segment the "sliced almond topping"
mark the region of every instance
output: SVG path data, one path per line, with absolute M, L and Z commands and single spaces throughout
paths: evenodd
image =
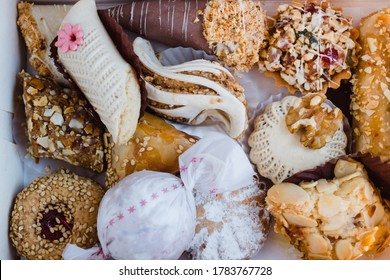
M 319 198 L 318 203 L 318 210 L 319 214 L 325 217 L 332 217 L 345 210 L 346 210 L 346 202 L 341 198 L 337 196 L 333 195 L 323 195 Z
M 284 217 L 290 225 L 291 224 L 298 226 L 305 227 L 315 227 L 318 225 L 316 221 L 316 220 L 313 219 L 305 216 L 303 215 L 295 214 L 286 212 L 286 213 L 283 214 Z
M 311 253 L 318 254 L 325 254 L 327 253 L 330 246 L 330 245 L 329 241 L 325 240 L 321 235 L 317 234 L 309 234 L 306 236 L 306 240 L 308 244 L 308 248 Z
M 348 260 L 352 259 L 353 255 L 353 248 L 351 244 L 348 240 L 340 240 L 336 242 L 335 247 L 335 252 L 338 259 L 343 260 Z
M 268 199 L 269 199 L 275 203 L 280 204 L 286 204 L 301 205 L 310 201 L 310 198 L 308 194 L 302 188 L 297 185 L 290 183 L 282 183 L 275 185 L 269 189 L 267 195 Z

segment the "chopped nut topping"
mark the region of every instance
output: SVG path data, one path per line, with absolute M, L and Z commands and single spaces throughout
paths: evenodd
M 104 164 L 103 141 L 102 131 L 98 122 L 86 109 L 83 102 L 78 96 L 77 92 L 62 89 L 49 79 L 31 76 L 23 71 L 20 76 L 23 80 L 24 90 L 23 94 L 24 98 L 27 123 L 27 132 L 30 143 L 28 150 L 32 157 L 37 158 L 47 157 L 61 160 L 99 172 L 103 171 Z M 37 92 L 29 90 L 33 85 Z
M 357 64 L 356 51 L 358 47 L 355 41 L 357 33 L 352 26 L 352 18 L 344 16 L 340 10 L 331 8 L 328 1 L 315 2 L 309 1 L 305 5 L 296 1 L 289 5 L 279 5 L 275 26 L 271 31 L 268 48 L 261 52 L 260 68 L 278 74 L 281 79 L 290 86 L 289 91 L 299 91 L 305 94 L 318 92 L 325 93 L 328 87 L 338 88 L 340 79 L 351 78 L 350 67 Z
M 360 30 L 359 42 L 362 47 L 362 55 L 352 80 L 354 94 L 351 97 L 351 111 L 353 118 L 354 146 L 354 151 L 358 152 L 369 153 L 375 156 L 380 156 L 383 161 L 390 162 L 390 80 L 390 49 L 388 45 L 390 41 L 390 9 L 387 8 L 370 15 L 363 19 L 359 26 Z
M 296 133 L 302 129 L 303 133 L 300 139 L 301 143 L 305 146 L 314 149 L 319 149 L 325 146 L 333 137 L 339 126 L 342 121 L 342 113 L 340 109 L 336 108 L 332 110 L 322 105 L 326 98 L 326 96 L 322 94 L 310 94 L 298 100 L 289 110 L 286 116 L 286 123 L 287 127 L 291 133 Z
M 266 19 L 265 12 L 263 11 L 259 2 L 248 0 L 239 1 L 231 0 L 213 0 L 208 2 L 206 8 L 203 13 L 204 21 L 204 35 L 210 46 L 219 59 L 229 66 L 239 71 L 248 71 L 253 65 L 259 61 L 259 50 L 263 47 L 265 39 L 267 35 L 266 26 Z

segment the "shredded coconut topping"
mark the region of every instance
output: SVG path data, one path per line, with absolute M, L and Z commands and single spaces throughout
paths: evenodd
M 197 210 L 197 223 L 195 236 L 189 247 L 189 251 L 191 252 L 194 259 L 248 259 L 257 253 L 262 247 L 268 235 L 269 225 L 269 214 L 264 208 L 265 188 L 255 183 L 251 185 L 238 190 L 217 195 L 212 195 L 196 192 L 195 198 Z

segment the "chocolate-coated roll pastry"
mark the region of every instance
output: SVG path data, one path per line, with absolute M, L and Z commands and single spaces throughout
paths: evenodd
M 24 2 L 20 2 L 17 7 L 18 9 L 18 18 L 17 23 L 21 31 L 30 54 L 30 58 L 29 60 L 31 64 L 41 76 L 47 76 L 56 80 L 57 82 L 66 83 L 66 82 L 61 73 L 58 72 L 53 60 L 50 56 L 50 44 L 57 35 L 57 32 L 63 19 L 71 7 L 71 5 L 35 5 L 31 3 Z
M 353 117 L 353 129 L 355 137 L 354 150 L 362 152 L 368 152 L 376 156 L 380 156 L 383 161 L 390 162 L 390 110 L 390 54 L 389 50 L 390 40 L 390 9 L 388 8 L 372 14 L 362 20 L 359 27 L 360 33 L 359 41 L 362 46 L 362 51 L 358 66 L 355 73 L 353 81 L 353 92 L 351 106 Z
M 51 158 L 65 161 L 76 166 L 80 166 L 98 172 L 102 172 L 104 167 L 104 161 L 103 132 L 102 125 L 90 111 L 91 109 L 87 100 L 79 93 L 67 88 L 62 88 L 48 78 L 44 78 L 37 76 L 33 76 L 23 71 L 20 75 L 23 85 L 23 98 L 25 106 L 27 129 L 27 133 L 30 144 L 28 151 L 33 158 Z
M 126 176 L 137 171 L 147 170 L 171 173 L 176 174 L 179 170 L 179 166 L 178 157 L 190 147 L 198 141 L 195 138 L 177 129 L 160 118 L 149 113 L 145 113 L 140 120 L 134 135 L 125 145 L 118 145 L 113 143 L 108 135 L 105 136 L 105 143 L 107 151 L 106 158 L 107 162 L 106 185 L 110 188 Z
M 181 0 L 172 1 L 168 0 L 152 1 L 145 0 L 141 1 L 129 0 L 129 3 L 111 8 L 103 11 L 113 17 L 125 28 L 141 35 L 147 39 L 173 46 L 191 47 L 199 50 L 203 50 L 210 54 L 214 54 L 223 62 L 237 70 L 249 70 L 259 59 L 259 51 L 262 47 L 267 33 L 265 25 L 266 18 L 259 2 L 250 0 L 233 1 L 229 0 L 214 0 L 210 1 L 202 0 L 193 1 Z

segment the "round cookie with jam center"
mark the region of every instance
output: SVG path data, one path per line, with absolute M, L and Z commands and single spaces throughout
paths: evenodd
M 98 242 L 97 231 L 96 227 L 98 207 L 105 190 L 98 184 L 90 179 L 84 178 L 75 174 L 62 170 L 61 172 L 48 175 L 44 177 L 39 177 L 17 195 L 12 214 L 10 225 L 10 237 L 12 244 L 16 249 L 18 254 L 29 259 L 62 259 L 62 251 L 69 242 L 83 248 L 90 248 Z

